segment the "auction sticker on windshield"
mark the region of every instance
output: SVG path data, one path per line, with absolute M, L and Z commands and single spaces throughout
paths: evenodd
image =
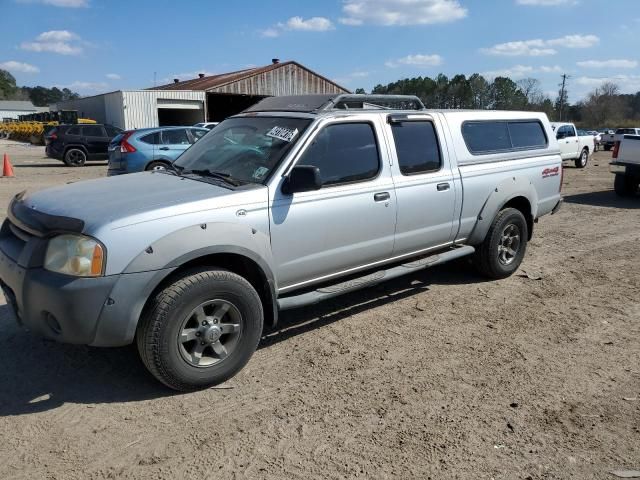
M 291 129 L 286 127 L 282 127 L 274 126 L 270 131 L 266 133 L 266 136 L 274 138 L 288 142 L 290 142 L 296 137 L 298 133 L 298 129 Z

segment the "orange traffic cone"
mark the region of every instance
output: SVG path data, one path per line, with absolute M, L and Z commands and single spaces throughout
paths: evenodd
M 14 173 L 8 154 L 4 153 L 3 166 L 3 170 L 2 177 L 15 177 Z

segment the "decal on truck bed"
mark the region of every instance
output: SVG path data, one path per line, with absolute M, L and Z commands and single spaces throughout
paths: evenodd
M 542 178 L 546 178 L 555 176 L 559 175 L 560 167 L 557 166 L 553 168 L 547 168 L 542 171 Z

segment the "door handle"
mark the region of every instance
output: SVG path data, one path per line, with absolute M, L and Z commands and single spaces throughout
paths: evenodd
M 445 182 L 446 183 L 441 183 L 437 185 L 437 190 L 440 191 L 446 191 L 450 189 L 450 184 Z
M 165 151 L 169 150 L 169 147 L 160 147 L 159 150 L 163 150 Z
M 374 201 L 379 202 L 386 201 L 390 199 L 390 195 L 389 192 L 382 192 L 374 194 Z

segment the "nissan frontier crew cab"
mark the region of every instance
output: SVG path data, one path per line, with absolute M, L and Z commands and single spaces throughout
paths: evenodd
M 427 111 L 416 97 L 359 95 L 314 95 L 268 98 L 217 126 L 177 159 L 173 169 L 79 182 L 14 197 L 0 232 L 0 285 L 19 322 L 34 332 L 62 342 L 100 346 L 122 346 L 135 341 L 144 364 L 157 379 L 175 390 L 192 390 L 223 382 L 242 369 L 255 351 L 265 325 L 276 325 L 279 310 L 300 307 L 465 256 L 471 256 L 479 271 L 491 279 L 505 278 L 518 270 L 537 219 L 560 208 L 562 168 L 559 146 L 546 116 L 539 112 Z

